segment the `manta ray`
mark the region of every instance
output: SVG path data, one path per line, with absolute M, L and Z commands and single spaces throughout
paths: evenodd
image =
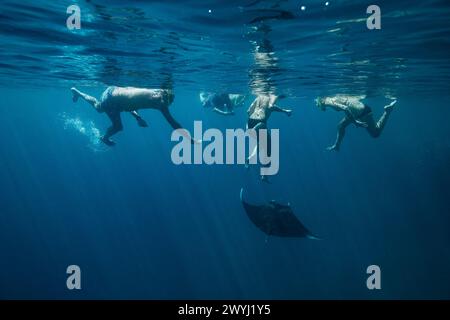
M 273 200 L 268 203 L 270 204 L 262 205 L 253 205 L 246 202 L 243 198 L 243 187 L 240 192 L 240 198 L 244 208 L 249 218 L 255 226 L 269 236 L 283 237 L 304 238 L 319 240 L 319 238 L 314 235 L 298 220 L 289 204 L 285 205 L 280 204 Z

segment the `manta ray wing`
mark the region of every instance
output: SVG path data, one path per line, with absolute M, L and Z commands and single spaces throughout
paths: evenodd
M 244 201 L 243 196 L 243 189 L 241 189 L 241 201 L 245 211 L 248 217 L 254 225 L 266 234 L 270 235 L 271 231 L 271 224 L 269 220 L 271 215 L 270 213 L 270 209 L 268 206 L 260 205 L 253 205 L 248 203 Z

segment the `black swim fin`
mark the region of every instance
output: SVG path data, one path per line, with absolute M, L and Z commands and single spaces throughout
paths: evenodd
M 109 139 L 107 139 L 103 137 L 99 139 L 105 144 L 111 147 L 116 145 L 117 144 L 113 141 Z

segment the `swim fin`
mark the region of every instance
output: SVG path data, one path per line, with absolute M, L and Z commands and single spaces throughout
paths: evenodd
M 117 144 L 113 141 L 109 139 L 104 138 L 106 137 L 101 137 L 100 140 L 107 145 L 111 147 L 116 145 Z

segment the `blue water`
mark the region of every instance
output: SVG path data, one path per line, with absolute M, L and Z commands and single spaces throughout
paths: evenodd
M 382 30 L 368 31 L 365 20 L 368 1 L 315 1 L 179 1 L 143 3 L 139 1 L 2 1 L 0 5 L 0 191 L 0 298 L 56 298 L 197 299 L 201 298 L 304 299 L 410 299 L 450 298 L 450 207 L 448 198 L 450 187 L 450 91 L 450 8 L 445 1 L 377 1 L 382 10 Z M 280 172 L 268 184 L 260 183 L 257 169 L 238 166 L 175 166 L 171 160 L 171 129 L 157 111 L 141 111 L 150 128 L 141 129 L 129 115 L 123 116 L 125 130 L 114 137 L 117 146 L 109 149 L 97 140 L 110 122 L 84 102 L 72 103 L 69 87 L 75 86 L 98 98 L 109 84 L 156 88 L 170 76 L 173 81 L 176 98 L 170 110 L 183 125 L 192 130 L 194 120 L 202 120 L 204 128 L 244 128 L 250 97 L 234 117 L 224 117 L 202 108 L 197 97 L 201 90 L 246 93 L 268 90 L 288 95 L 282 104 L 295 110 L 291 118 L 274 113 L 268 126 L 280 129 Z M 329 111 L 322 113 L 314 107 L 314 97 L 339 93 L 364 94 L 378 118 L 388 97 L 396 96 L 399 101 L 380 139 L 372 139 L 363 129 L 350 127 L 340 153 L 327 153 L 324 148 L 334 142 L 336 127 L 342 115 Z M 261 203 L 274 199 L 291 204 L 298 218 L 323 240 L 268 238 L 249 221 L 239 202 L 239 190 L 244 186 L 250 202 Z M 66 268 L 73 263 L 82 269 L 82 291 L 66 289 Z M 75 2 L 81 7 L 81 30 L 69 31 L 66 27 L 66 8 Z M 366 268 L 373 263 L 381 268 L 382 290 L 368 290 Z M 274 53 L 265 65 L 256 63 L 254 57 L 259 45 Z

